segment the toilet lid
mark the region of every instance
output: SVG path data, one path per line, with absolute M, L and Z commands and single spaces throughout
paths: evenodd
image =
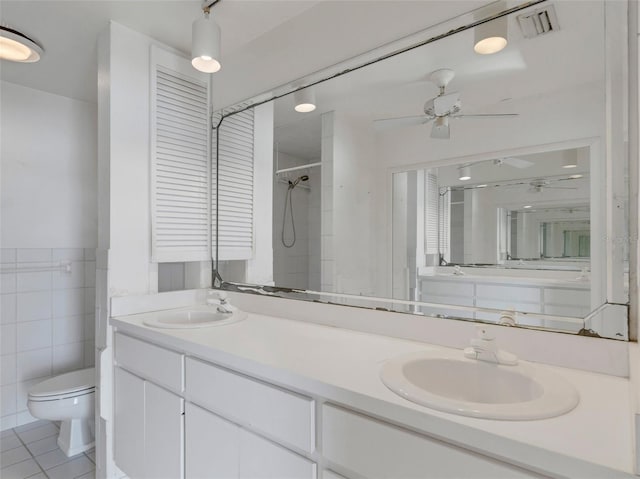
M 88 369 L 78 370 L 53 377 L 35 385 L 29 392 L 29 396 L 34 397 L 47 397 L 77 392 L 95 387 L 95 368 L 86 368 Z

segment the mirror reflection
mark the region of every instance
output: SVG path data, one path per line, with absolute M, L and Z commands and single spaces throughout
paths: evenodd
M 611 253 L 606 224 L 626 224 L 627 199 L 624 184 L 624 148 L 607 144 L 607 95 L 624 95 L 624 89 L 607 91 L 607 69 L 624 67 L 605 62 L 605 8 L 604 1 L 578 1 L 539 5 L 508 15 L 509 40 L 506 49 L 486 56 L 473 51 L 474 28 L 407 51 L 225 118 L 218 130 L 220 176 L 232 179 L 230 191 L 219 191 L 218 270 L 226 283 L 272 286 L 305 291 L 303 295 L 279 290 L 279 295 L 456 318 L 503 322 L 506 311 L 515 324 L 574 332 L 587 328 L 612 338 L 626 335 L 626 318 L 606 327 L 588 315 L 609 301 L 627 303 L 626 251 Z M 527 18 L 540 9 L 549 10 L 557 21 L 554 30 L 533 34 L 527 27 Z M 244 144 L 247 161 L 231 145 Z M 238 137 L 250 130 L 252 136 L 246 142 Z M 615 195 L 616 209 L 607 197 Z M 622 117 L 622 109 L 609 112 Z

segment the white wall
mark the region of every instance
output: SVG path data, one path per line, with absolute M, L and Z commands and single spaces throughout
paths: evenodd
M 96 105 L 24 87 L 6 82 L 0 82 L 0 145 L 1 165 L 0 208 L 1 220 L 0 245 L 5 248 L 95 248 L 97 239 L 96 156 Z
M 334 287 L 336 292 L 356 294 L 372 295 L 374 290 L 375 264 L 373 260 L 375 245 L 378 236 L 373 229 L 373 214 L 371 200 L 375 168 L 375 141 L 371 123 L 366 119 L 357 118 L 334 111 L 333 128 L 333 243 L 332 247 L 335 261 Z
M 33 385 L 53 375 L 91 365 L 94 361 L 95 248 L 97 244 L 96 151 L 96 105 L 8 83 L 2 82 L 0 88 L 0 159 L 0 254 L 0 306 L 1 370 L 0 381 L 0 430 L 33 421 L 26 407 L 28 389 Z M 71 273 L 50 269 L 51 265 L 69 261 Z

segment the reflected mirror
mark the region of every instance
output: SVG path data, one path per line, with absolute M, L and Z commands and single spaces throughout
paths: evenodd
M 624 80 L 607 83 L 607 77 L 623 79 L 626 34 L 618 29 L 627 19 L 624 5 L 599 1 L 539 3 L 508 14 L 508 47 L 493 55 L 480 55 L 473 50 L 474 28 L 460 28 L 497 13 L 477 10 L 446 25 L 459 32 L 428 42 L 437 32 L 428 30 L 419 34 L 422 44 L 361 67 L 355 58 L 349 72 L 335 76 L 329 71 L 324 81 L 299 80 L 287 87 L 296 94 L 279 95 L 274 101 L 253 100 L 223 111 L 215 149 L 219 186 L 213 202 L 217 212 L 216 265 L 224 287 L 265 294 L 452 318 L 483 321 L 627 339 L 628 269 L 626 238 L 628 202 L 623 128 L 611 128 L 625 119 Z M 541 15 L 553 21 L 545 32 L 531 31 L 531 18 Z M 605 55 L 605 51 L 620 51 L 620 55 Z

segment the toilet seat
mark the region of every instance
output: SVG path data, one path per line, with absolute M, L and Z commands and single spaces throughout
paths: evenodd
M 29 400 L 38 402 L 41 401 L 51 401 L 77 397 L 95 392 L 95 368 L 88 368 L 67 373 L 51 378 L 40 383 L 33 387 L 29 392 Z

